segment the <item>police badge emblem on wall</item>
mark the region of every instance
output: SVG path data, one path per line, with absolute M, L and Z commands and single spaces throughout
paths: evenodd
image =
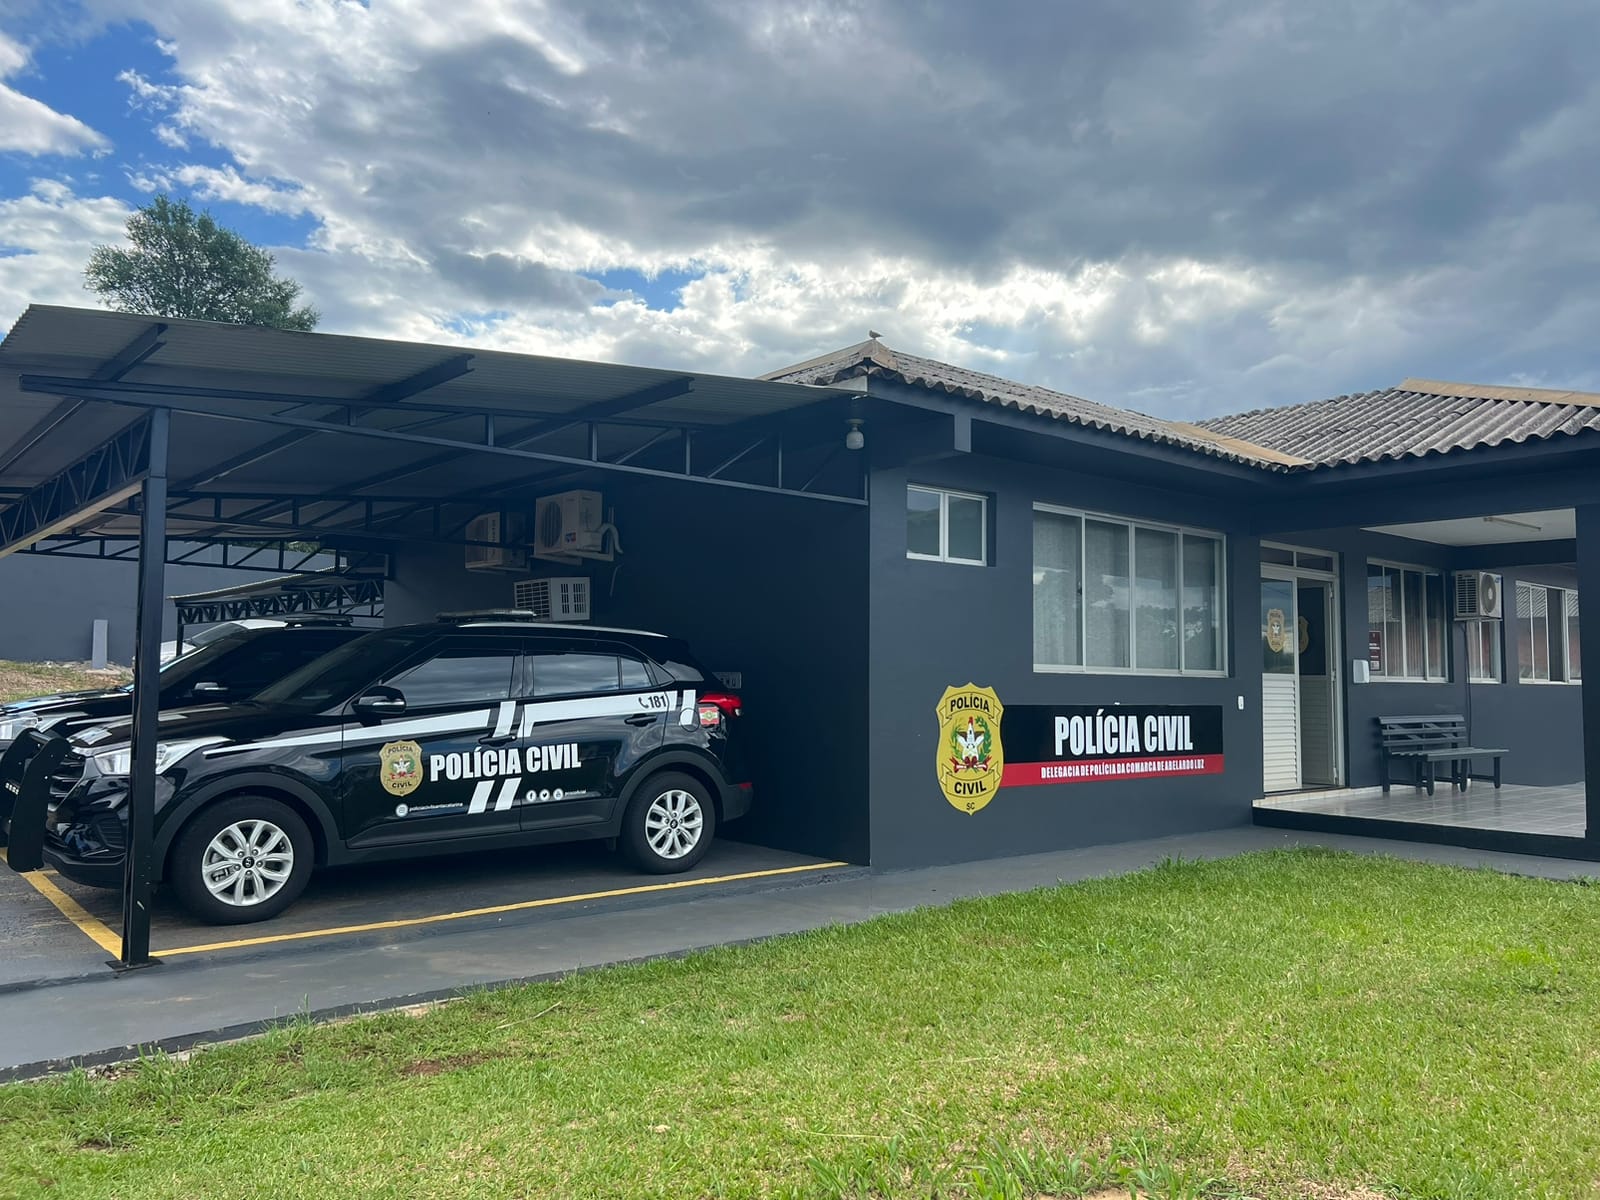
M 415 791 L 422 781 L 422 748 L 414 741 L 399 741 L 384 744 L 380 750 L 380 781 L 386 792 L 398 796 L 406 796 Z
M 962 688 L 948 687 L 938 705 L 939 734 L 937 748 L 937 774 L 942 793 L 951 805 L 965 813 L 975 813 L 987 805 L 1001 785 L 1004 763 L 1001 735 L 1001 724 L 1004 708 L 993 689 L 969 684 Z

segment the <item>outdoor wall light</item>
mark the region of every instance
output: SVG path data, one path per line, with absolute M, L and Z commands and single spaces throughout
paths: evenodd
M 850 427 L 845 436 L 844 443 L 845 449 L 852 451 L 861 451 L 864 447 L 864 435 L 861 429 L 863 422 L 862 418 L 848 418 L 847 423 Z

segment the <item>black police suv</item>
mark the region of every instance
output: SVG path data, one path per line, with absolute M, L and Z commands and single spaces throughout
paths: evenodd
M 219 924 L 258 921 L 279 913 L 301 893 L 313 867 L 594 838 L 616 839 L 626 856 L 647 872 L 688 870 L 704 855 L 719 823 L 747 813 L 753 793 L 740 750 L 741 700 L 718 683 L 677 639 L 643 632 L 531 623 L 507 614 L 481 614 L 367 633 L 239 704 L 162 713 L 158 745 L 154 850 L 160 876 L 194 915 Z M 126 830 L 131 721 L 81 730 L 52 754 L 47 778 L 27 770 L 25 746 L 0 759 L 0 784 L 17 794 L 13 831 L 35 810 L 43 821 L 42 859 L 67 877 L 93 885 L 120 886 Z M 47 746 L 50 739 L 28 734 L 30 747 Z
M 161 709 L 247 698 L 262 688 L 367 631 L 351 627 L 349 618 L 292 618 L 275 627 L 236 628 L 161 666 L 159 681 L 159 702 Z M 24 729 L 48 730 L 61 725 L 64 730 L 131 714 L 132 685 L 111 688 L 42 695 L 0 706 L 0 751 L 4 751 Z

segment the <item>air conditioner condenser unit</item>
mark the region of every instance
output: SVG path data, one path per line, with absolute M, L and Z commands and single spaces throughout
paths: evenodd
M 1498 574 L 1481 571 L 1460 571 L 1454 575 L 1454 616 L 1456 620 L 1496 620 L 1502 618 L 1502 577 Z
M 492 545 L 472 544 L 465 546 L 464 565 L 468 570 L 485 571 L 525 570 L 527 566 L 527 551 L 519 544 L 524 538 L 524 520 L 521 514 L 507 514 L 496 512 L 479 515 L 468 523 L 465 535 L 468 543 L 497 543 Z
M 615 527 L 606 521 L 601 493 L 587 490 L 574 490 L 540 498 L 536 501 L 533 537 L 534 557 L 562 561 L 590 559 L 610 561 L 618 549 Z
M 555 622 L 580 622 L 591 620 L 591 582 L 586 576 L 535 578 L 514 582 L 514 609 L 531 613 L 537 620 Z

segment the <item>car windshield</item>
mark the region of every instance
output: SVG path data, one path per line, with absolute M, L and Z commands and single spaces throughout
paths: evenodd
M 158 666 L 161 690 L 165 691 L 179 687 L 187 682 L 199 680 L 212 664 L 238 646 L 241 631 L 231 628 L 229 637 L 211 640 L 207 645 L 180 655 Z M 132 693 L 134 685 L 130 683 L 117 689 L 126 693 Z
M 350 699 L 392 664 L 404 658 L 430 638 L 431 634 L 415 630 L 378 631 L 359 637 L 291 673 L 258 693 L 253 699 L 259 703 L 307 712 L 319 712 Z

